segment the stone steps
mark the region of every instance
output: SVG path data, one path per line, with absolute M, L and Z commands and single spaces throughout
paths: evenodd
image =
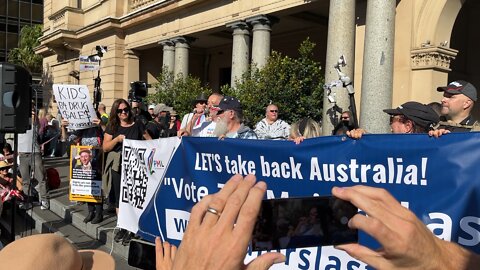
M 116 269 L 136 269 L 127 265 L 128 251 L 129 247 L 113 241 L 114 233 L 119 229 L 115 229 L 117 220 L 115 214 L 111 214 L 104 212 L 104 220 L 99 224 L 84 223 L 83 221 L 88 213 L 87 204 L 72 202 L 69 199 L 69 160 L 66 158 L 54 158 L 44 160 L 44 168 L 55 167 L 59 173 L 61 180 L 60 188 L 49 192 L 50 202 L 50 210 L 41 210 L 39 206 L 27 211 L 17 209 L 15 221 L 15 234 L 17 238 L 32 234 L 41 233 L 56 233 L 64 236 L 76 246 L 81 249 L 98 249 L 103 250 L 113 255 L 117 264 Z M 11 210 L 6 208 L 0 220 L 0 228 L 8 231 L 2 231 L 2 234 L 9 235 L 9 226 L 11 218 Z

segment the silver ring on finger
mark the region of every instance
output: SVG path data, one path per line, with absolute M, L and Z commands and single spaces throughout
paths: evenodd
M 210 207 L 208 207 L 207 210 L 208 213 L 211 213 L 218 216 L 219 218 L 221 214 L 221 212 L 220 212 L 214 208 Z

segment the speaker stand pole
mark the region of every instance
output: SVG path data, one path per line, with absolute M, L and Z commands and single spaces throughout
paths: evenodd
M 17 174 L 18 174 L 17 170 L 18 166 L 17 162 L 18 152 L 18 133 L 14 131 L 14 153 L 13 172 L 12 189 L 15 190 L 17 189 Z M 16 207 L 16 197 L 12 196 L 11 202 L 12 206 L 11 215 L 10 240 L 9 238 L 10 242 L 16 241 L 15 240 L 15 227 Z

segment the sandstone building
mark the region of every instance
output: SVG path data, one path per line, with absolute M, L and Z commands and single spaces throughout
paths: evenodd
M 130 81 L 142 80 L 152 84 L 164 66 L 176 74 L 193 74 L 215 89 L 226 83 L 233 83 L 252 62 L 262 67 L 271 50 L 294 56 L 301 41 L 308 37 L 317 44 L 315 55 L 324 67 L 327 81 L 338 77 L 333 67 L 340 54 L 344 54 L 349 64 L 343 71 L 354 80 L 356 102 L 361 114 L 360 124 L 367 123 L 372 116 L 375 121 L 383 108 L 398 105 L 409 100 L 424 102 L 440 101 L 441 95 L 434 89 L 452 80 L 464 78 L 480 88 L 480 54 L 477 44 L 480 40 L 480 2 L 475 0 L 399 0 L 395 1 L 375 0 L 264 0 L 260 1 L 246 0 L 101 0 L 67 1 L 45 0 L 44 5 L 44 33 L 36 52 L 44 56 L 44 69 L 49 83 L 87 84 L 92 91 L 94 72 L 79 72 L 79 56 L 95 54 L 95 45 L 107 46 L 108 52 L 102 57 L 101 68 L 103 102 L 109 107 L 115 98 L 126 98 Z M 337 89 L 340 107 L 345 108 L 349 99 L 342 89 Z

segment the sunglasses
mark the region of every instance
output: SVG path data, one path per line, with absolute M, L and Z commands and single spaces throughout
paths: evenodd
M 199 104 L 204 105 L 208 103 L 204 101 L 200 101 L 196 103 Z
M 270 112 L 274 113 L 278 113 L 278 110 L 270 110 Z
M 346 120 L 350 118 L 348 117 L 341 117 L 342 120 Z
M 127 114 L 131 111 L 127 108 L 122 108 L 124 109 L 117 109 L 116 112 L 118 114 L 122 113 L 122 112 L 126 114 Z
M 404 117 L 401 115 L 391 115 L 390 118 L 390 124 L 391 124 L 398 121 L 399 122 L 403 123 L 404 121 Z

